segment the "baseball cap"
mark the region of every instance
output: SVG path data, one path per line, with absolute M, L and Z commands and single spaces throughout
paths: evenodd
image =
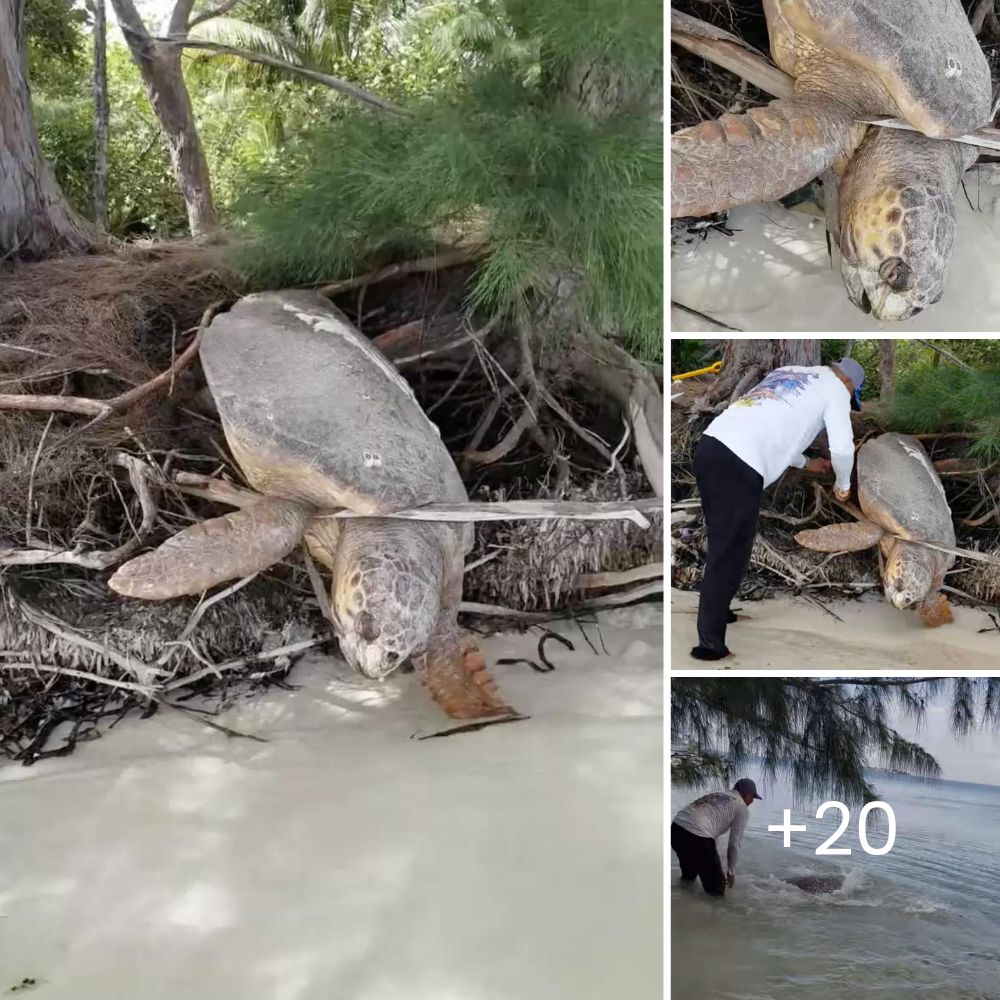
M 865 376 L 862 366 L 857 362 L 850 358 L 844 358 L 834 363 L 841 372 L 850 379 L 854 386 L 854 391 L 851 401 L 851 406 L 853 410 L 861 410 L 860 392 L 864 382 Z
M 758 795 L 755 783 L 752 779 L 747 778 L 743 778 L 738 780 L 734 786 L 734 790 L 742 795 L 751 794 L 753 798 L 762 800 L 762 797 Z

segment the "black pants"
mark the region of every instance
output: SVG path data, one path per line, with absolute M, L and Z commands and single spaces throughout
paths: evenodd
M 692 882 L 699 877 L 706 892 L 714 896 L 724 896 L 726 881 L 715 840 L 694 834 L 675 823 L 671 823 L 671 847 L 677 855 L 680 864 L 682 881 Z
M 749 566 L 763 491 L 763 477 L 718 440 L 705 434 L 700 440 L 694 453 L 694 470 L 706 523 L 708 543 L 706 565 L 701 585 L 697 625 L 700 646 L 718 653 L 726 652 L 725 637 L 730 605 Z

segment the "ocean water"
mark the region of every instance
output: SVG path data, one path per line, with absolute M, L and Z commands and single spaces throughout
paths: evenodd
M 896 818 L 896 840 L 890 854 L 874 857 L 863 852 L 858 837 L 858 810 L 854 810 L 843 836 L 830 846 L 853 849 L 851 856 L 818 856 L 813 852 L 841 825 L 841 812 L 830 809 L 821 820 L 814 817 L 821 801 L 793 806 L 790 784 L 781 781 L 759 790 L 766 800 L 754 803 L 741 851 L 736 884 L 721 901 L 680 885 L 677 858 L 671 851 L 671 979 L 673 1000 L 904 1000 L 1000 1000 L 1000 787 L 949 781 L 928 782 L 878 774 L 872 777 L 882 800 L 891 804 Z M 802 874 L 844 874 L 843 888 L 831 894 L 812 896 L 782 880 Z M 768 825 L 783 822 L 783 808 L 792 808 L 792 824 L 808 826 L 806 833 L 791 833 L 791 847 L 783 848 L 782 833 L 767 831 Z M 708 789 L 673 789 L 671 815 Z M 875 849 L 886 843 L 887 824 L 882 816 L 867 836 Z M 720 838 L 723 858 L 726 838 Z

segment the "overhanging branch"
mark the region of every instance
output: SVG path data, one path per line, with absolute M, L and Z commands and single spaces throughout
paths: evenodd
M 183 48 L 201 49 L 221 55 L 227 55 L 285 71 L 328 87 L 344 95 L 376 109 L 400 115 L 408 114 L 404 109 L 343 79 L 297 65 L 267 54 L 202 39 L 194 39 L 184 35 L 154 38 L 157 43 Z

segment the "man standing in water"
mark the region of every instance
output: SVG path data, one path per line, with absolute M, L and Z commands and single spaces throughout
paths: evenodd
M 732 790 L 709 793 L 683 808 L 675 816 L 671 826 L 671 846 L 679 859 L 682 883 L 693 883 L 699 876 L 704 889 L 709 895 L 724 897 L 725 888 L 734 886 L 737 857 L 749 815 L 749 807 L 755 799 L 760 799 L 754 781 L 748 778 L 742 778 L 736 782 Z M 715 839 L 728 830 L 727 867 L 724 874 Z
M 817 473 L 830 472 L 831 461 L 819 458 L 807 460 L 803 453 L 825 426 L 836 484 L 834 492 L 839 500 L 848 500 L 854 461 L 854 441 L 849 409 L 860 409 L 860 391 L 865 374 L 859 363 L 847 357 L 828 367 L 790 366 L 772 371 L 754 388 L 733 403 L 707 427 L 694 453 L 694 470 L 706 523 L 708 544 L 706 564 L 700 591 L 698 618 L 698 644 L 690 653 L 698 660 L 718 660 L 730 655 L 725 641 L 727 625 L 738 620 L 729 607 L 749 566 L 763 492 L 791 466 Z

